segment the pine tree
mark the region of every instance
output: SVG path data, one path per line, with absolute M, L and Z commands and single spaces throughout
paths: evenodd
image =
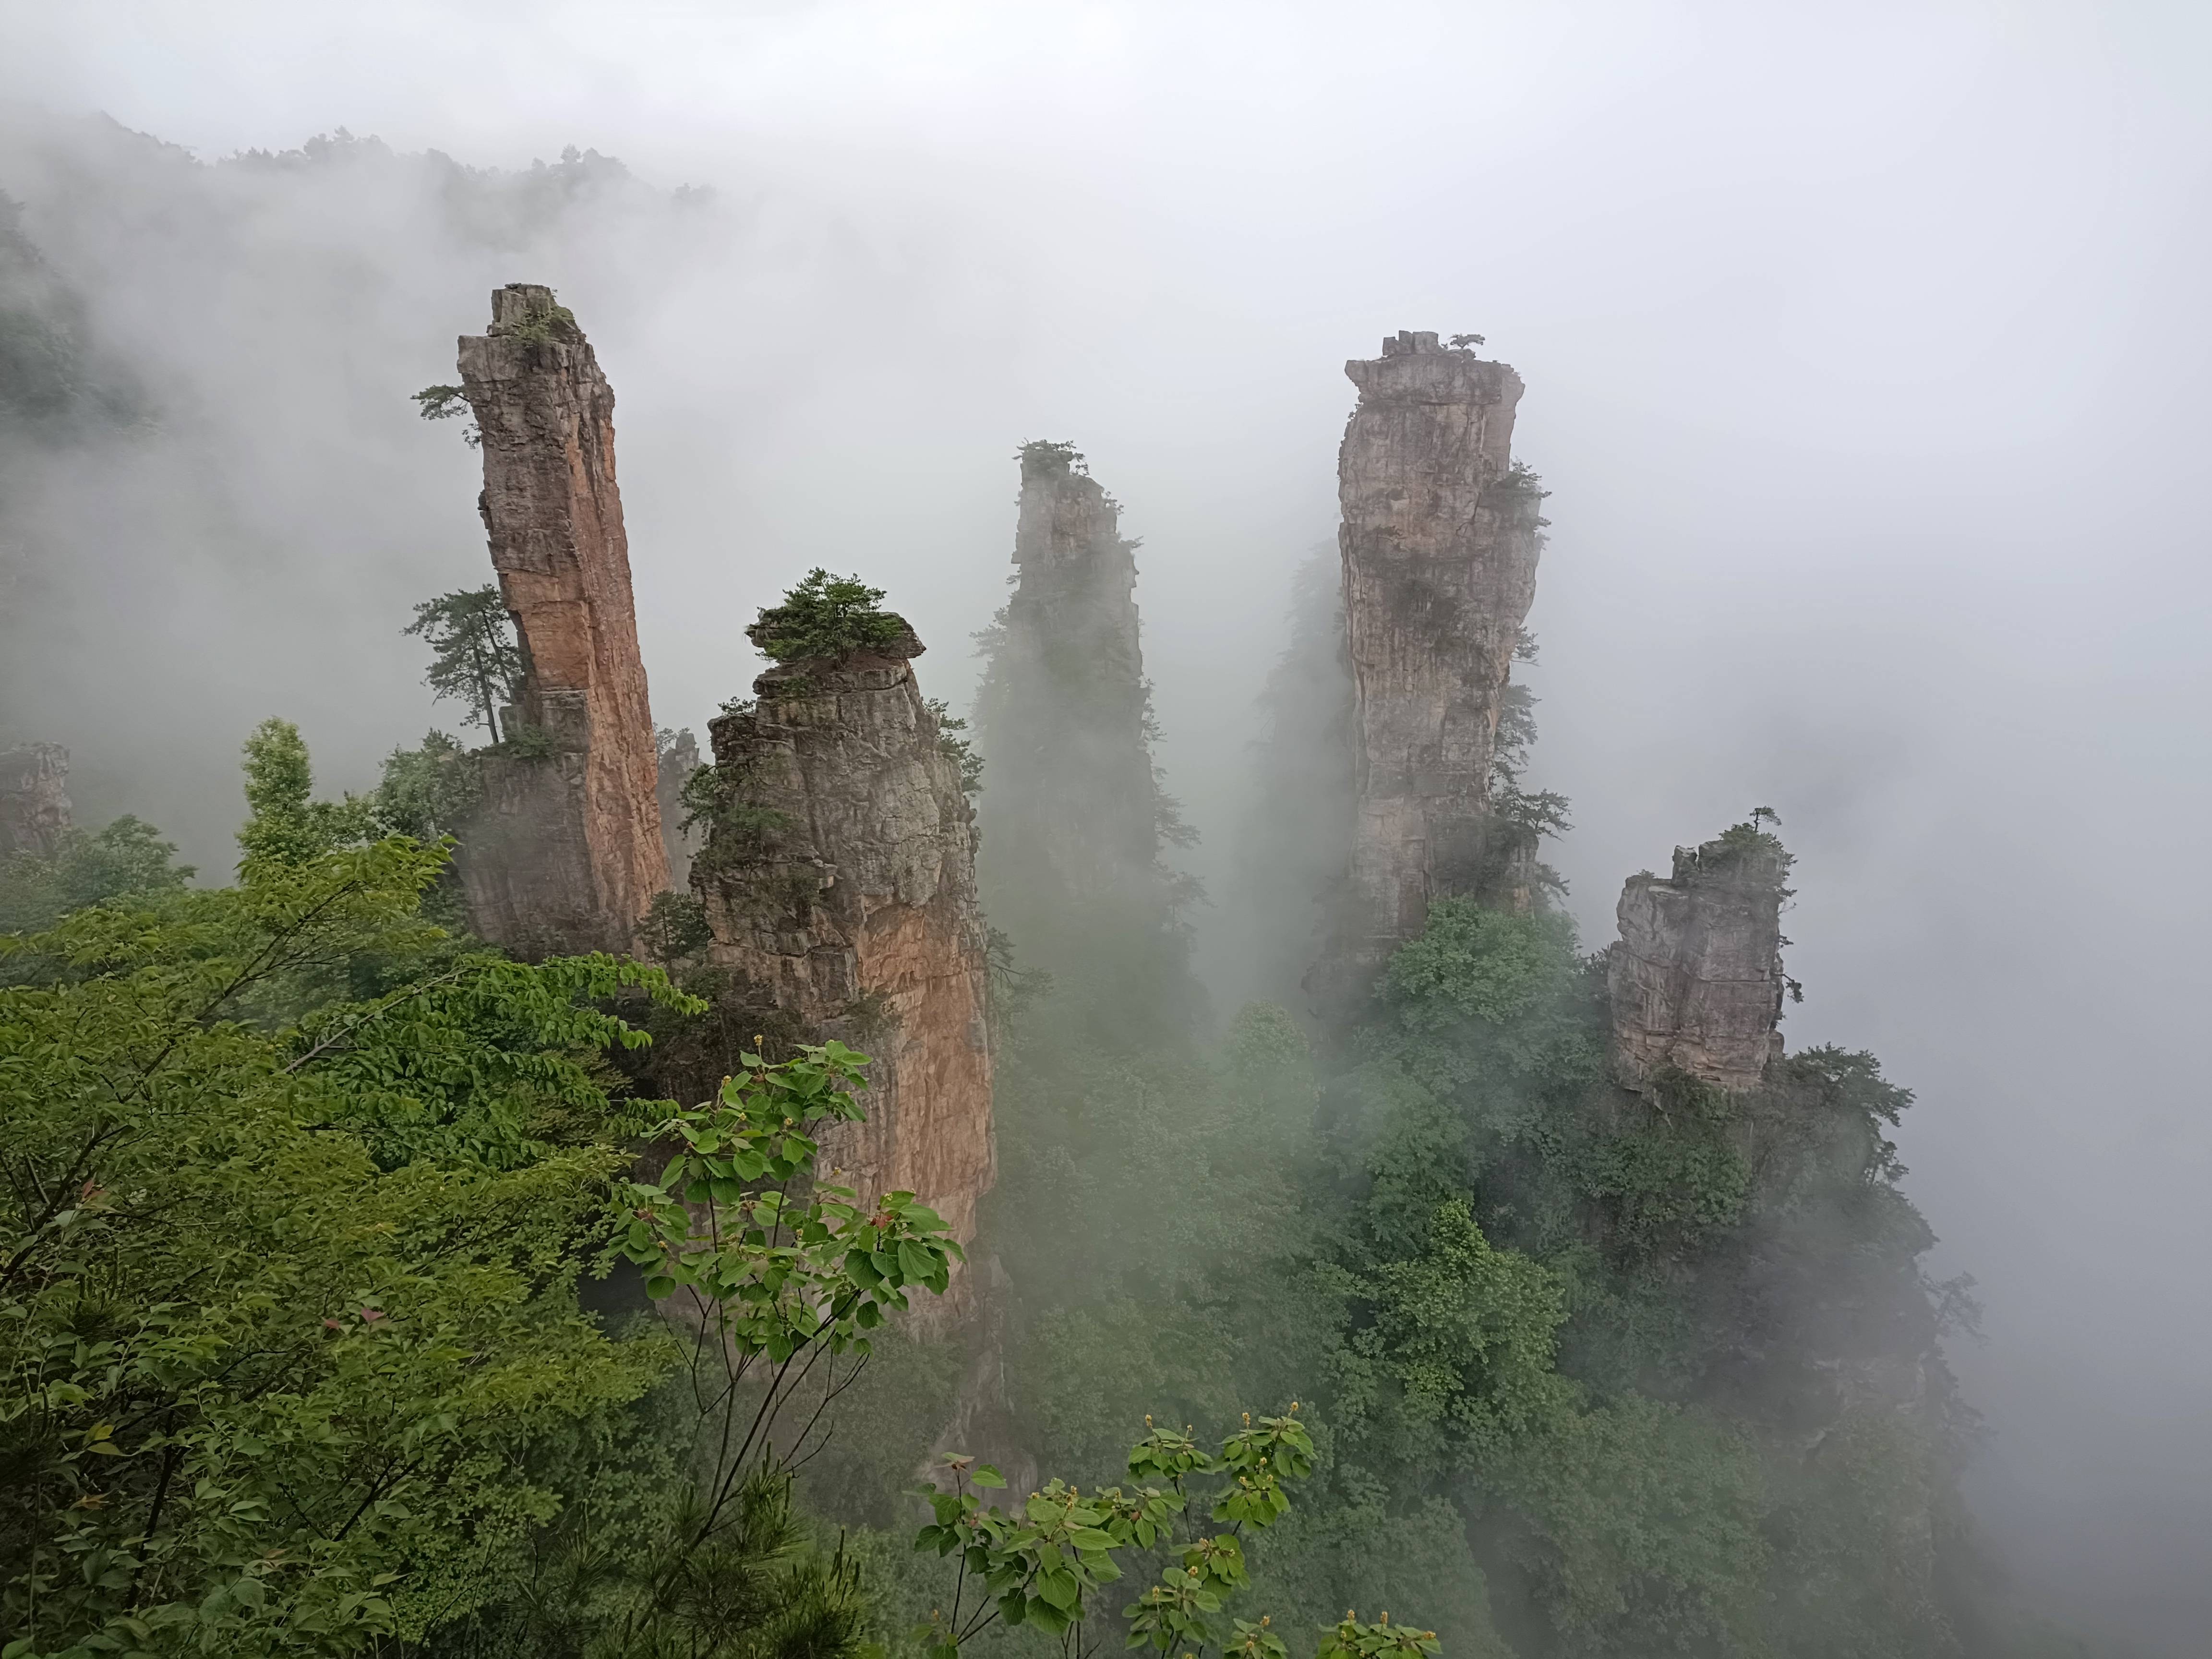
M 524 670 L 521 652 L 498 587 L 488 585 L 479 589 L 449 592 L 415 606 L 416 621 L 402 632 L 426 639 L 434 655 L 423 680 L 441 700 L 451 698 L 463 702 L 469 708 L 462 723 L 486 727 L 494 744 L 501 740 L 496 710 L 517 697 Z

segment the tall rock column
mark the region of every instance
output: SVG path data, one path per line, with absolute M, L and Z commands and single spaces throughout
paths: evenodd
M 1394 948 L 1420 932 L 1431 901 L 1475 890 L 1483 867 L 1487 797 L 1503 691 L 1535 588 L 1540 492 L 1511 465 L 1510 441 L 1522 383 L 1511 367 L 1440 344 L 1434 332 L 1404 332 L 1384 341 L 1382 356 L 1345 365 L 1359 396 L 1340 449 L 1340 534 L 1346 633 L 1354 685 L 1357 814 L 1346 892 L 1325 976 L 1357 994 Z
M 910 1189 L 939 1211 L 963 1243 L 974 1238 L 978 1203 L 994 1177 L 985 933 L 976 895 L 973 819 L 958 769 L 908 664 L 923 648 L 908 630 L 902 645 L 777 665 L 757 678 L 753 708 L 717 718 L 709 726 L 720 789 L 706 844 L 692 865 L 691 880 L 712 933 L 708 959 L 732 974 L 736 996 L 788 1041 L 842 1040 L 872 1056 L 865 1123 L 837 1126 L 823 1136 L 823 1159 L 865 1196 Z
M 698 848 L 700 834 L 696 826 L 686 829 L 682 796 L 685 784 L 701 763 L 701 756 L 694 732 L 686 727 L 665 735 L 659 754 L 657 778 L 658 807 L 672 890 L 681 890 L 689 887 L 690 866 Z
M 460 870 L 471 927 L 482 936 L 528 953 L 631 949 L 636 923 L 669 879 L 657 795 L 657 751 L 635 624 L 627 546 L 615 469 L 612 393 L 581 331 L 546 287 L 514 283 L 495 292 L 489 332 L 459 341 L 462 386 L 480 430 L 486 483 L 479 502 L 503 597 L 518 625 L 526 669 L 508 743 L 481 757 L 484 802 L 464 836 Z
M 1608 958 L 1615 1070 L 1624 1085 L 1638 1089 L 1657 1071 L 1672 1067 L 1723 1090 L 1741 1091 L 1758 1085 L 1782 1042 L 1776 1030 L 1787 984 L 1781 961 L 1779 916 L 1790 858 L 1777 838 L 1745 825 L 1692 849 L 1676 848 L 1669 878 L 1643 872 L 1627 880 L 1617 909 L 1620 936 Z
M 22 853 L 49 856 L 58 851 L 64 833 L 72 826 L 71 804 L 65 791 L 70 763 L 69 750 L 61 745 L 43 742 L 27 744 L 0 751 L 0 857 Z
M 1178 921 L 1179 879 L 1161 863 L 1163 839 L 1180 832 L 1173 805 L 1161 795 L 1152 765 L 1150 696 L 1141 656 L 1133 542 L 1120 534 L 1119 507 L 1068 444 L 1026 444 L 1020 455 L 1022 488 L 1013 556 L 1018 584 L 989 640 L 988 663 L 977 704 L 978 744 L 988 766 L 981 804 L 985 896 L 993 923 L 1011 935 L 1023 966 L 1046 969 L 1104 1027 L 1153 1033 L 1189 1018 L 1199 1000 L 1188 972 L 1188 945 Z

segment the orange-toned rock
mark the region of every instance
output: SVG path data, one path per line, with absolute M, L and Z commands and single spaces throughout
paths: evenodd
M 503 596 L 518 624 L 526 665 L 520 702 L 508 716 L 509 742 L 478 757 L 485 800 L 464 836 L 459 866 L 471 929 L 526 954 L 633 948 L 635 924 L 669 881 L 658 799 L 656 747 L 636 628 L 614 451 L 613 395 L 574 319 L 544 286 L 514 284 L 495 291 L 489 333 L 459 340 L 462 386 L 480 430 L 486 484 L 479 501 Z
M 732 974 L 741 999 L 784 1016 L 799 1041 L 840 1040 L 872 1056 L 865 1123 L 840 1127 L 824 1137 L 823 1161 L 865 1196 L 910 1189 L 940 1212 L 963 1243 L 974 1239 L 978 1203 L 995 1176 L 985 932 L 975 894 L 974 821 L 954 755 L 947 752 L 907 659 L 922 649 L 909 634 L 901 647 L 778 665 L 755 681 L 757 704 L 709 725 L 721 797 L 690 877 L 713 933 L 708 958 Z

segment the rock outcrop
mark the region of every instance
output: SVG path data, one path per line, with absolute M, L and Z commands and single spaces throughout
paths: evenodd
M 937 1209 L 963 1243 L 974 1238 L 978 1203 L 995 1176 L 985 936 L 975 888 L 973 815 L 935 716 L 923 701 L 908 660 L 923 649 L 912 635 L 885 650 L 779 665 L 757 678 L 754 706 L 709 724 L 719 791 L 708 837 L 690 875 L 712 934 L 708 960 L 730 975 L 738 1000 L 782 1017 L 776 1029 L 787 1042 L 840 1039 L 872 1056 L 866 1122 L 837 1127 L 823 1138 L 823 1161 L 866 1196 L 908 1188 Z
M 70 760 L 66 748 L 51 743 L 30 743 L 0 751 L 0 858 L 23 852 L 49 857 L 58 849 L 64 833 L 72 826 L 71 804 L 65 790 Z
M 981 800 L 986 903 L 994 925 L 1010 935 L 1022 965 L 1051 971 L 1070 1000 L 1085 1003 L 1103 1026 L 1157 1031 L 1195 1010 L 1199 996 L 1188 975 L 1188 944 L 1176 916 L 1182 887 L 1161 860 L 1164 837 L 1184 837 L 1173 805 L 1160 793 L 1151 753 L 1152 715 L 1141 654 L 1133 542 L 1120 534 L 1118 507 L 1068 444 L 1030 443 L 1020 453 L 1022 487 L 1013 558 L 1018 584 L 989 640 L 988 661 L 977 705 L 978 742 L 988 770 Z
M 1490 834 L 1486 808 L 1504 688 L 1535 589 L 1541 492 L 1511 461 L 1510 440 L 1522 383 L 1511 367 L 1440 344 L 1434 332 L 1402 333 L 1384 342 L 1382 356 L 1345 365 L 1359 396 L 1340 449 L 1340 533 L 1346 632 L 1354 687 L 1357 812 L 1347 887 L 1323 977 L 1358 994 L 1394 948 L 1421 931 L 1431 902 L 1479 889 Z
M 1119 889 L 1150 872 L 1158 854 L 1154 783 L 1146 730 L 1148 708 L 1135 597 L 1135 544 L 1119 534 L 1119 507 L 1066 446 L 1032 444 L 1021 455 L 1022 483 L 1013 560 L 1019 574 L 991 660 L 980 716 L 994 783 L 981 805 L 996 860 L 1023 858 L 1054 890 L 1079 900 Z
M 686 811 L 682 801 L 684 785 L 702 762 L 696 738 L 688 727 L 669 733 L 659 749 L 656 790 L 670 888 L 678 892 L 690 885 L 690 872 L 702 835 L 697 827 L 684 828 Z
M 1608 980 L 1617 1076 L 1629 1087 L 1639 1088 L 1656 1073 L 1668 1066 L 1726 1091 L 1744 1091 L 1759 1085 L 1782 1044 L 1777 1028 L 1787 982 L 1782 969 L 1779 918 L 1790 858 L 1777 838 L 1743 826 L 1694 849 L 1675 848 L 1670 878 L 1643 872 L 1628 879 L 1617 908 L 1620 937 L 1609 955 Z
M 479 757 L 484 801 L 463 835 L 459 866 L 471 930 L 526 954 L 632 949 L 636 924 L 669 879 L 657 794 L 656 746 L 635 624 L 628 553 L 615 469 L 612 393 L 581 331 L 546 287 L 514 283 L 495 292 L 490 331 L 459 340 L 461 383 L 480 431 L 486 483 L 479 501 L 502 595 L 517 623 L 526 663 L 520 702 L 507 714 L 508 741 Z

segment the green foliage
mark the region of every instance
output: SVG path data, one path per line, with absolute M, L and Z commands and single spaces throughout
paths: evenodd
M 983 759 L 973 748 L 972 740 L 959 734 L 968 731 L 968 721 L 950 715 L 948 704 L 941 699 L 928 699 L 926 706 L 937 724 L 939 752 L 957 763 L 960 786 L 963 793 L 973 797 L 982 788 Z
M 816 1182 L 795 1197 L 793 1182 L 811 1176 L 819 1144 L 805 1130 L 820 1122 L 858 1121 L 863 1115 L 850 1090 L 863 1083 L 866 1059 L 834 1041 L 775 1067 L 752 1054 L 712 1103 L 672 1113 L 661 1132 L 684 1143 L 655 1182 L 632 1182 L 621 1253 L 647 1273 L 647 1292 L 658 1300 L 682 1290 L 722 1347 L 783 1367 L 802 1353 L 866 1353 L 866 1333 L 882 1325 L 888 1312 L 907 1310 L 910 1287 L 943 1295 L 951 1263 L 962 1257 L 939 1217 L 908 1192 L 888 1192 L 864 1205 L 853 1189 Z M 710 1224 L 701 1230 L 691 1206 L 707 1206 Z
M 143 392 L 94 347 L 83 298 L 58 276 L 21 228 L 22 204 L 0 194 L 0 428 L 54 443 L 100 430 L 125 428 L 143 420 L 147 413 Z
M 240 871 L 305 865 L 339 848 L 356 844 L 368 838 L 373 828 L 370 804 L 351 795 L 337 803 L 313 800 L 312 766 L 308 750 L 295 725 L 273 717 L 258 726 L 245 744 L 245 791 L 250 816 L 236 837 L 245 855 Z
M 1015 453 L 1024 478 L 1066 476 L 1070 473 L 1089 476 L 1085 458 L 1072 441 L 1027 441 Z
M 692 895 L 665 891 L 655 894 L 640 932 L 653 959 L 665 963 L 695 959 L 702 954 L 713 937 L 703 903 Z
M 1603 963 L 1582 959 L 1563 916 L 1446 900 L 1383 972 L 1373 1017 L 1322 1076 L 1283 1015 L 1249 1009 L 1214 1059 L 1192 1066 L 1070 1042 L 1045 1003 L 1018 1018 L 1000 1073 L 1002 1182 L 988 1218 L 1022 1293 L 1012 1356 L 1032 1445 L 1104 1482 L 1106 1425 L 1145 1389 L 1196 1419 L 1234 1393 L 1318 1376 L 1312 1490 L 1245 1563 L 1275 1607 L 1311 1620 L 1413 1586 L 1455 1651 L 1603 1659 L 1686 1655 L 1940 1654 L 1948 1474 L 1968 1432 L 1932 1345 L 1952 1290 L 1923 1286 L 1912 1263 L 1930 1237 L 1900 1193 L 1891 1129 L 1909 1102 L 1865 1055 L 1816 1048 L 1788 1058 L 1759 1089 L 1729 1094 L 1670 1072 L 1631 1093 L 1612 1079 Z M 1868 1410 L 1869 1378 L 1922 1377 L 1917 1402 Z M 1747 823 L 1718 856 L 1787 860 L 1777 841 Z
M 543 302 L 534 300 L 520 319 L 502 325 L 499 331 L 505 337 L 532 343 L 545 343 L 560 337 L 571 337 L 578 331 L 573 311 L 548 299 Z
M 467 413 L 468 410 L 464 388 L 456 385 L 432 385 L 410 396 L 418 404 L 420 417 L 428 422 L 455 417 Z
M 150 896 L 182 889 L 195 873 L 193 867 L 174 863 L 175 844 L 161 840 L 157 829 L 126 814 L 96 831 L 75 828 L 64 831 L 52 854 L 19 853 L 0 862 L 0 933 L 37 930 L 50 926 L 68 912 L 125 896 Z
M 381 781 L 368 799 L 374 829 L 380 835 L 403 835 L 428 845 L 458 832 L 482 798 L 481 778 L 459 739 L 433 729 L 414 750 L 395 748 L 383 763 Z
M 497 751 L 515 759 L 540 760 L 550 757 L 555 751 L 554 734 L 545 727 L 511 721 L 497 747 Z
M 524 1563 L 508 1579 L 508 1595 L 462 1619 L 442 1622 L 404 1651 L 446 1659 L 545 1659 L 545 1656 L 621 1656 L 623 1659 L 860 1659 L 869 1608 L 857 1562 L 843 1546 L 823 1551 L 794 1502 L 789 1477 L 773 1467 L 757 1466 L 739 1483 L 726 1525 L 708 1544 L 680 1548 L 686 1519 L 697 1511 L 682 1463 L 665 1462 L 622 1472 L 628 1478 L 605 1492 L 586 1492 L 532 1535 Z M 672 1557 L 655 1553 L 662 1547 L 679 1547 Z
M 1591 1408 L 1568 1412 L 1486 1463 L 1480 1484 L 1498 1510 L 1492 1521 L 1499 1566 L 1511 1570 L 1547 1632 L 1545 1649 L 1570 1656 L 1770 1652 L 1759 1626 L 1768 1556 L 1759 1529 L 1764 1494 L 1760 1462 L 1744 1437 L 1698 1413 L 1628 1394 Z
M 418 405 L 419 416 L 427 421 L 438 421 L 466 416 L 469 422 L 463 431 L 464 441 L 471 448 L 481 447 L 482 434 L 462 386 L 451 385 L 433 385 L 410 396 Z
M 622 1182 L 609 1253 L 643 1271 L 647 1295 L 671 1304 L 675 1328 L 687 1331 L 679 1373 L 690 1449 L 669 1497 L 625 1536 L 605 1540 L 556 1528 L 539 1543 L 556 1570 L 515 1589 L 479 1632 L 512 1644 L 485 1650 L 537 1655 L 550 1635 L 589 1633 L 586 1651 L 686 1659 L 710 1654 L 798 1659 L 856 1654 L 865 1616 L 854 1564 L 805 1550 L 792 1507 L 791 1470 L 819 1450 L 824 1408 L 849 1386 L 889 1313 L 907 1310 L 915 1290 L 942 1294 L 960 1249 L 912 1193 L 891 1192 L 869 1200 L 818 1179 L 813 1126 L 857 1120 L 866 1058 L 833 1042 L 774 1065 L 754 1054 L 707 1104 L 665 1109 L 653 1133 L 678 1148 L 654 1181 Z
M 1490 488 L 1514 495 L 1540 500 L 1552 493 L 1542 488 L 1540 477 L 1524 463 L 1516 459 L 1510 464 L 1507 471 L 1494 481 Z
M 404 837 L 312 850 L 352 828 L 316 811 L 305 747 L 278 727 L 250 756 L 254 835 L 240 886 L 75 909 L 46 932 L 0 943 L 0 1413 L 10 1452 L 0 1463 L 0 1589 L 14 1652 L 399 1652 L 526 1659 L 556 1651 L 682 1659 L 859 1659 L 867 1612 L 853 1558 L 815 1548 L 792 1504 L 791 1468 L 819 1449 L 823 1407 L 848 1387 L 886 1313 L 944 1288 L 958 1249 L 911 1193 L 857 1198 L 817 1176 L 811 1125 L 857 1119 L 866 1058 L 834 1046 L 749 1064 L 706 1105 L 615 1099 L 605 1060 L 647 1041 L 614 1007 L 677 1020 L 706 1011 L 656 970 L 602 956 L 525 964 L 459 946 L 420 914 L 447 856 Z M 654 1293 L 680 1284 L 682 1344 L 658 1321 L 618 1339 L 580 1306 L 580 1279 L 635 1259 Z M 646 1134 L 677 1146 L 654 1180 L 641 1179 L 622 1143 Z
M 448 592 L 414 606 L 415 619 L 402 633 L 423 639 L 434 653 L 423 681 L 440 700 L 452 698 L 464 703 L 463 725 L 483 726 L 494 744 L 501 741 L 498 711 L 519 698 L 524 677 L 524 659 L 513 621 L 498 586 L 489 585 L 478 589 Z
M 1125 1575 L 1120 1558 L 1158 1559 L 1157 1579 L 1125 1607 L 1129 1646 L 1165 1653 L 1213 1647 L 1282 1657 L 1285 1650 L 1267 1625 L 1222 1619 L 1225 1600 L 1249 1585 L 1243 1539 L 1275 1524 L 1291 1508 L 1285 1484 L 1310 1477 L 1316 1451 L 1294 1401 L 1288 1413 L 1253 1423 L 1249 1413 L 1215 1454 L 1202 1449 L 1188 1433 L 1154 1427 L 1128 1452 L 1125 1467 L 1134 1490 L 1109 1486 L 1088 1495 L 1055 1477 L 1010 1511 L 984 1502 L 977 1492 L 1006 1485 L 995 1468 L 958 1454 L 943 1460 L 952 1484 L 921 1488 L 934 1515 L 915 1536 L 915 1549 L 958 1559 L 949 1608 L 913 1632 L 929 1659 L 955 1659 L 962 1647 L 1000 1621 L 1058 1637 L 1073 1633 L 1073 1653 L 1091 1650 L 1082 1638 L 1091 1597 Z M 1227 1524 L 1219 1534 L 1202 1530 L 1206 1522 Z M 1321 1652 L 1337 1652 L 1325 1638 Z
M 1467 1020 L 1502 1026 L 1527 1012 L 1538 998 L 1558 990 L 1571 969 L 1570 930 L 1565 918 L 1543 913 L 1512 914 L 1490 910 L 1468 899 L 1446 899 L 1432 906 L 1425 933 L 1400 948 L 1387 964 L 1382 993 L 1407 1029 L 1428 1031 Z
M 642 1395 L 673 1358 L 665 1340 L 612 1341 L 574 1304 L 580 1255 L 605 1229 L 609 1191 L 623 1160 L 602 1138 L 613 1110 L 587 1054 L 637 1035 L 590 1005 L 628 985 L 664 1001 L 678 995 L 653 972 L 600 957 L 531 966 L 447 952 L 415 912 L 444 856 L 401 840 L 317 853 L 265 835 L 239 888 L 76 910 L 44 934 L 0 940 L 16 984 L 0 992 L 0 1407 L 14 1448 L 0 1518 L 8 1624 L 29 1650 L 349 1651 L 405 1622 L 409 1565 L 459 1538 L 550 1519 L 560 1499 L 527 1471 L 532 1443 Z M 258 753 L 258 814 L 300 821 L 305 755 L 273 738 Z M 372 963 L 383 988 L 362 999 L 323 994 Z
M 1344 1621 L 1324 1632 L 1316 1659 L 1411 1659 L 1413 1655 L 1437 1655 L 1439 1651 L 1435 1632 L 1390 1626 L 1386 1610 L 1377 1624 L 1364 1625 L 1349 1610 Z M 1267 1649 L 1261 1637 L 1255 1646 L 1249 1635 L 1243 1649 L 1249 1652 L 1274 1652 L 1279 1659 L 1279 1650 Z
M 1565 1319 L 1564 1289 L 1556 1277 L 1522 1255 L 1493 1249 L 1477 1225 L 1464 1198 L 1440 1204 L 1403 1253 L 1369 1263 L 1361 1251 L 1329 1277 L 1344 1302 L 1348 1327 L 1333 1370 L 1334 1408 L 1347 1441 L 1366 1461 L 1442 1475 L 1454 1468 L 1468 1469 L 1553 1422 L 1574 1399 L 1574 1391 L 1553 1368 L 1557 1329 Z
M 856 652 L 880 651 L 897 647 L 908 635 L 903 620 L 878 608 L 885 591 L 867 586 L 856 576 L 834 577 L 817 568 L 787 594 L 781 605 L 763 609 L 755 623 L 746 629 L 747 638 L 764 654 L 779 663 L 841 658 Z

